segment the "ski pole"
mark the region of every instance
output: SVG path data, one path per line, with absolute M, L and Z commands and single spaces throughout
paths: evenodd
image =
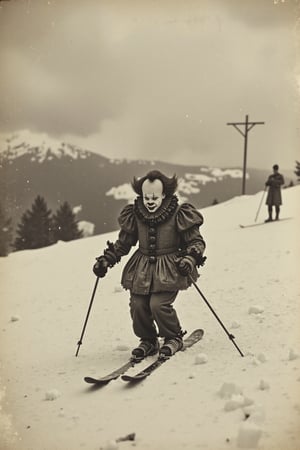
M 93 291 L 87 314 L 84 324 L 82 332 L 79 340 L 77 344 L 77 349 L 75 357 L 76 356 L 77 358 L 79 351 L 81 344 L 82 346 L 82 341 L 85 331 L 86 326 L 88 321 L 89 316 L 92 306 L 96 291 L 99 280 L 99 277 L 97 277 Z
M 255 219 L 255 223 L 257 220 L 258 216 L 263 200 L 266 190 L 266 188 L 265 186 L 263 193 L 259 206 Z
M 231 334 L 228 331 L 211 306 L 208 301 L 203 294 L 191 276 L 192 275 L 188 275 L 189 278 L 196 289 L 207 305 L 218 321 L 222 327 L 233 344 L 235 346 L 242 357 L 244 356 L 243 354 L 234 340 L 235 337 Z

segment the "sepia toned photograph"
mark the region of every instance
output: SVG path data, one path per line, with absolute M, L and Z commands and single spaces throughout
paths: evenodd
M 0 450 L 240 450 L 299 450 L 300 442 L 300 239 L 300 0 L 0 0 Z

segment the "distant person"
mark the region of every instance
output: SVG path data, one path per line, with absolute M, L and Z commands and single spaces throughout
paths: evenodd
M 273 219 L 272 212 L 273 214 L 273 205 L 275 208 L 275 220 L 279 220 L 280 206 L 282 203 L 281 191 L 281 187 L 284 183 L 284 179 L 283 175 L 278 172 L 279 167 L 276 163 L 273 167 L 273 174 L 271 174 L 265 184 L 268 188 L 268 193 L 266 201 L 266 205 L 268 206 L 268 211 L 269 217 L 264 222 L 271 222 Z
M 174 193 L 177 187 L 177 176 L 170 178 L 154 169 L 139 179 L 134 178 L 132 185 L 137 197 L 134 203 L 126 206 L 121 212 L 119 218 L 120 231 L 116 243 L 107 242 L 108 246 L 93 267 L 94 274 L 99 277 L 104 277 L 108 269 L 112 267 L 138 243 L 138 247 L 126 264 L 123 270 L 121 283 L 124 288 L 129 290 L 130 296 L 130 311 L 134 333 L 140 340 L 139 344 L 132 352 L 133 357 L 140 359 L 158 352 L 167 357 L 172 355 L 183 347 L 183 332 L 173 304 L 179 291 L 186 289 L 191 285 L 190 274 L 194 280 L 199 276 L 197 268 L 204 263 L 205 257 L 202 256 L 205 249 L 205 243 L 199 231 L 204 219 L 200 212 L 192 205 L 188 203 L 178 204 L 178 200 Z M 164 341 L 161 348 L 157 336 L 163 337 Z

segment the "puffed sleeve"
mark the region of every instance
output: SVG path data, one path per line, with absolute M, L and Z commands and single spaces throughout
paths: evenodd
M 194 261 L 197 266 L 203 265 L 206 258 L 203 258 L 203 253 L 206 247 L 205 242 L 199 230 L 199 228 L 203 223 L 204 220 L 202 215 L 192 204 L 184 203 L 180 208 L 177 214 L 176 221 L 177 219 L 177 227 L 181 237 L 182 255 L 187 255 L 192 257 Z
M 121 257 L 128 254 L 132 246 L 136 245 L 138 237 L 137 234 L 137 226 L 135 216 L 134 217 L 133 205 L 127 205 L 121 212 L 118 221 L 121 229 L 120 229 L 117 240 L 114 243 L 107 241 L 108 248 L 104 250 L 104 255 L 109 262 L 111 267 L 116 263 L 120 261 Z
M 126 206 L 125 206 L 121 212 L 119 218 L 118 217 L 118 222 L 122 231 L 124 231 L 129 234 L 136 234 L 137 230 L 137 226 L 135 217 L 133 209 L 134 205 L 130 204 Z
M 181 232 L 185 231 L 197 225 L 198 227 L 202 225 L 204 220 L 203 217 L 199 211 L 192 205 L 188 203 L 183 203 L 180 207 L 177 213 L 176 219 L 176 223 L 178 231 Z

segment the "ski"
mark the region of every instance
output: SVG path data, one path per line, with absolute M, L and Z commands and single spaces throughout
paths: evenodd
M 109 374 L 100 378 L 95 378 L 87 376 L 83 378 L 86 383 L 93 384 L 99 386 L 103 386 L 109 383 L 109 382 L 118 378 L 128 370 L 132 367 L 134 367 L 137 363 L 141 362 L 144 358 L 137 359 L 133 357 L 131 357 L 128 362 L 127 362 L 123 365 Z
M 277 220 L 275 220 L 267 222 L 262 222 L 254 223 L 243 225 L 244 224 L 239 224 L 240 228 L 244 228 L 253 227 L 257 226 L 264 225 L 272 223 L 276 223 L 280 222 L 284 220 L 288 220 L 292 218 L 290 217 L 286 217 L 288 218 L 284 218 Z
M 135 375 L 131 376 L 126 374 L 121 377 L 123 381 L 130 382 L 137 382 L 142 380 L 147 377 L 168 360 L 173 356 L 167 357 L 160 355 L 152 364 L 148 366 L 140 372 Z M 184 339 L 184 343 L 183 348 L 180 350 L 183 351 L 192 346 L 196 343 L 202 339 L 204 332 L 202 329 L 197 329 L 191 333 L 188 337 Z

